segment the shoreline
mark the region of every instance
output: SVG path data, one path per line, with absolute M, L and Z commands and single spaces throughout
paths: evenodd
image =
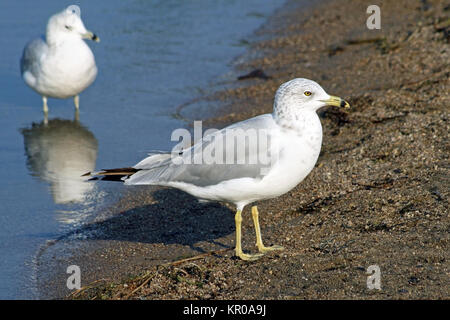
M 271 254 L 253 263 L 233 259 L 234 225 L 232 207 L 224 204 L 200 204 L 190 196 L 176 190 L 163 188 L 128 188 L 107 219 L 87 226 L 88 238 L 78 239 L 76 234 L 68 239 L 66 244 L 81 244 L 82 248 L 71 261 L 89 271 L 83 274 L 83 285 L 93 284 L 70 296 L 61 291 L 55 293 L 58 298 L 105 299 L 373 299 L 448 298 L 449 223 L 448 218 L 448 161 L 446 153 L 448 129 L 446 108 L 449 104 L 449 50 L 447 27 L 440 31 L 440 25 L 448 19 L 449 9 L 435 1 L 387 1 L 382 4 L 382 30 L 372 31 L 365 27 L 367 1 L 354 0 L 350 9 L 342 0 L 327 0 L 304 10 L 293 2 L 288 2 L 289 10 L 279 10 L 258 32 L 270 33 L 269 39 L 253 42 L 249 50 L 257 51 L 256 58 L 237 64 L 235 72 L 245 74 L 256 69 L 263 69 L 272 78 L 236 81 L 237 86 L 203 99 L 208 103 L 218 102 L 224 106 L 204 122 L 206 126 L 220 127 L 271 111 L 275 91 L 283 82 L 299 76 L 315 80 L 328 92 L 348 100 L 353 108 L 347 113 L 327 108 L 320 112 L 324 135 L 321 155 L 312 173 L 292 191 L 278 198 L 258 203 L 264 242 L 285 246 L 285 251 Z M 366 289 L 366 267 L 377 264 L 382 270 L 382 290 L 375 292 Z M 254 237 L 247 207 L 243 223 L 243 250 L 253 250 Z M 171 262 L 216 250 L 220 253 L 178 263 Z M 66 273 L 61 271 L 62 277 L 42 284 L 41 292 L 61 281 Z M 50 257 L 58 250 L 57 246 L 45 254 Z M 52 268 L 59 268 L 57 258 Z

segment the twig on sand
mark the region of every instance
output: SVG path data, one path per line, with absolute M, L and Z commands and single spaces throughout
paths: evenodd
M 90 288 L 94 287 L 94 283 L 95 284 L 102 281 L 109 281 L 109 279 L 100 279 L 93 281 L 93 282 L 86 286 L 82 287 L 79 289 L 71 293 L 68 297 L 75 297 L 81 293 L 82 292 Z
M 157 271 L 155 274 L 151 275 L 149 271 L 143 278 L 147 277 L 148 275 L 148 278 L 130 293 L 124 298 L 127 299 L 128 299 L 134 294 L 142 288 L 149 282 L 157 275 Z M 116 297 L 117 299 L 117 296 Z
M 200 259 L 211 255 L 214 255 L 226 252 L 231 250 L 234 248 L 227 248 L 225 249 L 217 250 L 209 252 L 195 256 L 163 264 L 161 266 L 165 267 L 168 266 L 173 266 L 181 264 L 187 262 Z M 153 279 L 158 273 L 158 272 L 151 274 L 149 271 L 147 274 L 141 277 L 141 280 L 145 279 L 141 284 L 125 297 L 125 299 L 129 299 L 130 297 L 141 289 Z M 117 295 L 116 298 L 118 297 Z
M 195 256 L 175 261 L 160 265 L 160 266 L 164 267 L 171 266 L 175 266 L 187 262 L 201 259 L 208 256 L 219 254 L 232 250 L 233 248 L 224 249 L 212 251 Z M 127 295 L 126 295 L 124 299 L 128 299 L 137 292 L 141 289 L 153 279 L 159 272 L 153 274 L 150 272 L 148 272 L 138 280 L 145 280 L 141 284 Z M 109 281 L 109 279 L 100 279 L 95 281 L 94 281 L 88 285 L 81 288 L 71 293 L 68 297 L 73 298 L 77 296 L 84 291 L 88 289 L 93 288 L 96 283 L 103 281 Z M 119 298 L 120 293 L 113 298 Z M 95 296 L 91 299 L 95 299 L 99 296 Z
M 209 252 L 195 256 L 179 260 L 163 264 L 163 266 L 173 266 L 178 265 L 185 262 L 196 260 L 212 255 L 214 255 L 226 252 L 231 250 L 234 248 L 227 248 L 225 249 L 217 250 Z

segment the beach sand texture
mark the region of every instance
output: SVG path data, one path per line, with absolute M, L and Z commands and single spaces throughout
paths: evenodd
M 450 221 L 448 208 L 449 164 L 449 122 L 450 88 L 449 1 L 429 1 L 393 0 L 381 2 L 381 30 L 367 30 L 366 25 L 368 1 L 352 0 L 323 1 L 308 8 L 299 7 L 293 0 L 272 17 L 257 33 L 265 35 L 265 39 L 253 42 L 249 49 L 255 57 L 238 64 L 236 73 L 244 74 L 259 68 L 272 78 L 236 81 L 236 87 L 203 98 L 205 103 L 225 105 L 204 121 L 208 126 L 216 128 L 263 113 L 271 112 L 274 94 L 279 84 L 296 77 L 315 79 L 327 92 L 345 98 L 352 107 L 348 112 L 326 107 L 320 114 L 324 131 L 323 148 L 316 167 L 309 176 L 292 191 L 278 198 L 258 203 L 265 244 L 281 244 L 287 250 L 272 253 L 254 263 L 234 259 L 234 231 L 233 208 L 220 204 L 201 205 L 193 198 L 176 190 L 147 188 L 129 188 L 114 208 L 110 218 L 89 225 L 84 229 L 92 231 L 92 236 L 82 240 L 77 255 L 69 260 L 87 270 L 83 275 L 83 290 L 71 293 L 55 283 L 66 283 L 55 278 L 41 282 L 42 297 L 66 297 L 72 299 L 389 299 L 449 299 L 449 253 Z M 243 215 L 243 248 L 254 250 L 254 234 L 249 205 Z M 381 290 L 368 290 L 366 270 L 372 264 L 381 268 Z M 177 260 L 196 256 L 214 250 L 222 250 L 216 254 L 173 264 Z

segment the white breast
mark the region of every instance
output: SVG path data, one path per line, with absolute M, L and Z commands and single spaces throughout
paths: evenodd
M 264 188 L 268 190 L 266 197 L 271 198 L 281 195 L 289 191 L 299 184 L 313 169 L 320 153 L 322 141 L 322 129 L 319 118 L 314 112 L 314 116 L 309 119 L 309 123 L 302 132 L 290 130 L 282 131 L 280 138 L 280 151 L 279 158 L 268 174 L 260 183 L 259 188 Z
M 40 63 L 40 71 L 36 78 L 36 90 L 43 95 L 58 98 L 66 98 L 74 96 L 78 94 L 88 87 L 95 79 L 97 72 L 94 55 L 86 43 L 80 39 L 66 41 L 55 47 L 50 47 L 47 55 L 43 57 Z

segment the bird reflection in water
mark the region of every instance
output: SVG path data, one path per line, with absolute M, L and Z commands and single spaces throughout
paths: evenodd
M 78 121 L 78 116 L 76 115 L 75 120 L 45 119 L 40 123 L 33 123 L 31 127 L 22 129 L 21 131 L 24 137 L 25 150 L 27 157 L 27 164 L 31 174 L 40 178 L 50 183 L 50 188 L 55 204 L 80 203 L 85 202 L 89 195 L 89 193 L 93 191 L 94 185 L 80 176 L 84 173 L 94 169 L 97 156 L 98 147 L 98 143 L 94 135 Z

